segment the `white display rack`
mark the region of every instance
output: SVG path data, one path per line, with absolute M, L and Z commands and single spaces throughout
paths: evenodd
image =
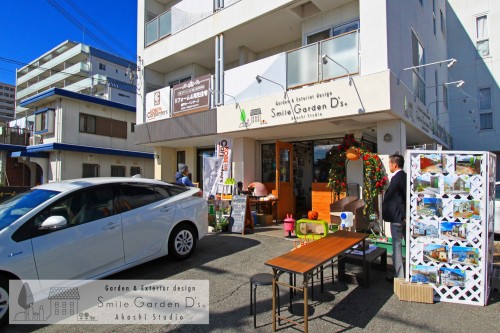
M 490 152 L 466 151 L 433 151 L 411 150 L 407 152 L 406 163 L 408 167 L 407 184 L 407 220 L 406 279 L 412 282 L 430 283 L 434 289 L 434 300 L 439 301 L 478 305 L 486 305 L 489 296 L 491 275 L 493 271 L 493 247 L 494 199 L 496 167 L 496 156 Z

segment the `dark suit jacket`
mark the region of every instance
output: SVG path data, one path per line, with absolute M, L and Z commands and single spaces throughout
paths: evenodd
M 406 217 L 406 173 L 402 170 L 396 173 L 392 178 L 390 182 L 389 186 L 384 196 L 382 207 L 382 216 L 385 221 L 392 222 L 401 223 Z

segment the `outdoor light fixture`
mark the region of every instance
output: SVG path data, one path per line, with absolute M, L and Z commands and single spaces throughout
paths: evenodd
M 383 138 L 384 141 L 387 142 L 391 142 L 392 140 L 392 135 L 390 133 L 386 133 Z
M 292 105 L 289 97 L 287 93 L 287 91 L 283 85 L 277 82 L 270 79 L 264 77 L 260 75 L 257 75 L 256 78 L 256 82 L 257 80 L 258 84 L 261 84 L 262 80 L 265 80 L 280 86 L 283 89 L 284 93 L 284 98 L 287 99 L 288 102 L 290 106 L 292 115 L 293 115 L 294 122 L 297 122 L 297 118 L 296 120 L 294 109 Z
M 339 66 L 346 71 L 349 82 L 349 85 L 352 85 L 352 79 L 350 75 L 350 73 L 347 68 L 346 68 L 342 65 L 330 57 L 326 54 L 322 55 L 322 61 L 325 66 L 328 62 L 328 58 L 330 60 Z
M 230 95 L 226 93 L 222 92 L 212 89 L 208 89 L 210 93 L 216 94 L 220 94 L 230 97 L 234 100 L 235 104 L 235 107 L 238 108 L 239 108 L 239 104 L 234 96 Z
M 463 80 L 457 80 L 459 81 L 447 82 L 449 83 L 444 83 L 444 85 L 448 85 L 455 84 L 457 88 L 458 88 L 462 87 L 465 83 L 465 81 Z
M 447 62 L 448 63 L 447 66 L 449 68 L 453 67 L 457 61 L 455 58 L 452 58 L 444 60 L 420 65 L 404 68 L 399 72 L 397 77 L 398 81 L 398 85 L 400 81 L 400 76 L 403 71 L 414 69 L 422 67 L 430 66 L 431 65 L 435 65 Z

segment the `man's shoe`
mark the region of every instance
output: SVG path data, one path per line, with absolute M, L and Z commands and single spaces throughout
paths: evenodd
M 386 277 L 386 280 L 391 283 L 395 282 L 394 281 L 394 277 Z

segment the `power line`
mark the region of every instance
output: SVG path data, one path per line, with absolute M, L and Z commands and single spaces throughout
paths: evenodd
M 136 55 L 135 53 L 113 36 L 103 27 L 91 17 L 75 3 L 71 0 L 65 0 L 67 3 L 81 15 L 85 18 L 106 37 L 113 42 L 123 50 L 133 57 L 131 59 L 135 59 Z
M 91 31 L 89 30 L 81 23 L 61 6 L 54 0 L 47 0 L 49 3 L 51 5 L 69 21 L 74 25 L 80 29 L 85 33 L 86 33 L 99 44 L 106 49 L 111 53 L 115 55 L 119 55 L 119 52 L 118 52 L 112 47 L 102 40 L 96 35 Z

